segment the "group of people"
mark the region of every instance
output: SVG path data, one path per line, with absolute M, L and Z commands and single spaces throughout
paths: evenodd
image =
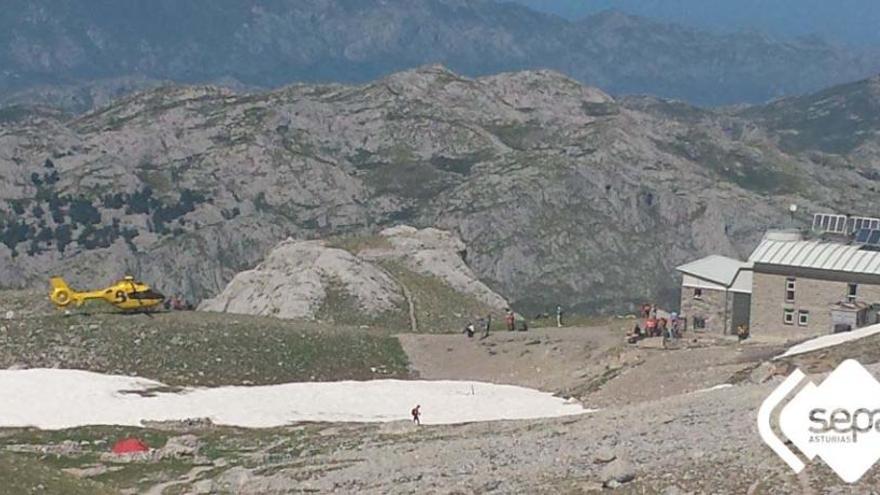
M 492 318 L 491 313 L 483 318 L 478 318 L 476 324 L 472 321 L 467 323 L 463 331 L 469 338 L 474 337 L 478 329 L 482 330 L 482 338 L 487 338 L 491 330 Z M 512 311 L 509 307 L 505 311 L 505 322 L 507 331 L 528 331 L 528 324 L 525 318 L 521 315 Z
M 521 315 L 512 311 L 510 308 L 506 309 L 505 319 L 506 327 L 507 331 L 516 331 L 517 329 L 520 331 L 528 331 L 528 325 L 526 319 Z
M 676 312 L 669 313 L 667 317 L 665 312 L 659 315 L 657 306 L 654 304 L 644 304 L 640 309 L 640 315 L 644 327 L 640 327 L 638 321 L 631 332 L 627 334 L 627 343 L 635 343 L 644 338 L 662 337 L 665 341 L 681 338 L 684 321 Z

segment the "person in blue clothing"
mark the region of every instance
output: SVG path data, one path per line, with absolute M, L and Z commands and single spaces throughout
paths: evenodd
M 563 325 L 563 310 L 560 304 L 556 306 L 556 311 L 557 327 L 562 327 Z

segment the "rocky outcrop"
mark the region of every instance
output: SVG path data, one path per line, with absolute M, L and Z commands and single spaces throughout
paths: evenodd
M 339 315 L 343 312 L 355 313 L 354 320 L 364 323 L 388 313 L 403 313 L 412 302 L 404 284 L 382 267 L 382 262 L 395 261 L 416 273 L 433 278 L 457 292 L 478 301 L 489 308 L 501 310 L 509 304 L 479 280 L 464 261 L 465 245 L 455 234 L 431 228 L 420 230 L 407 225 L 383 230 L 379 236 L 384 246 L 365 248 L 354 254 L 344 249 L 333 247 L 324 241 L 300 241 L 289 239 L 276 246 L 256 268 L 238 273 L 218 296 L 202 301 L 199 310 L 271 316 L 296 319 L 314 319 L 319 317 L 352 321 L 352 315 Z
M 367 315 L 377 315 L 383 312 L 397 310 L 404 302 L 400 289 L 386 273 L 374 265 L 364 261 L 341 249 L 330 248 L 320 241 L 298 241 L 289 239 L 273 249 L 265 260 L 255 268 L 238 274 L 217 297 L 203 301 L 199 306 L 200 310 L 293 318 L 314 319 L 327 299 L 329 290 L 340 290 L 355 300 L 358 309 Z
M 419 229 L 409 226 L 398 226 L 382 230 L 379 235 L 391 245 L 387 248 L 374 248 L 361 251 L 358 255 L 364 259 L 379 260 L 398 260 L 417 273 L 437 278 L 456 291 L 473 297 L 492 309 L 501 310 L 509 305 L 506 300 L 482 282 L 466 263 L 467 248 L 463 241 L 452 233 L 433 228 Z

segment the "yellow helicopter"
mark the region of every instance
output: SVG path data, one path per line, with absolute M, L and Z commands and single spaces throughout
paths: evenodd
M 70 288 L 62 277 L 54 277 L 50 279 L 51 288 L 50 299 L 59 309 L 74 303 L 78 307 L 82 306 L 87 300 L 102 300 L 124 311 L 136 311 L 150 309 L 162 304 L 165 299 L 164 295 L 153 290 L 146 284 L 135 280 L 132 276 L 127 276 L 104 289 L 80 292 Z

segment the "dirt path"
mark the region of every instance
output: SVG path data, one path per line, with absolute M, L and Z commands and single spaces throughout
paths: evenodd
M 585 374 L 589 376 L 593 364 L 606 352 L 623 344 L 618 332 L 607 327 L 584 327 L 580 328 L 542 328 L 521 332 L 493 332 L 488 339 L 468 338 L 463 335 L 419 335 L 407 334 L 398 336 L 414 370 L 424 379 L 472 380 L 523 386 L 554 392 L 564 391 L 582 381 Z
M 647 350 L 640 356 L 641 362 L 633 367 L 623 367 L 596 391 L 588 395 L 590 407 L 606 407 L 655 400 L 671 396 L 707 389 L 717 385 L 730 383 L 731 376 L 753 364 L 739 360 L 740 351 L 731 346 L 670 350 Z
M 418 321 L 416 316 L 415 307 L 415 301 L 408 287 L 388 270 L 377 263 L 377 268 L 394 281 L 402 290 L 403 295 L 407 303 L 408 309 L 408 316 L 410 324 L 410 333 L 419 333 Z
M 782 344 L 756 343 L 738 344 L 709 336 L 697 342 L 687 342 L 681 349 L 669 350 L 625 345 L 620 330 L 604 326 L 573 328 L 543 328 L 521 333 L 496 332 L 484 340 L 457 335 L 400 335 L 399 339 L 410 360 L 411 367 L 422 379 L 453 380 L 472 380 L 523 386 L 579 398 L 586 406 L 604 408 L 656 400 L 667 397 L 699 391 L 730 382 L 737 374 L 748 373 L 750 369 L 782 349 Z

